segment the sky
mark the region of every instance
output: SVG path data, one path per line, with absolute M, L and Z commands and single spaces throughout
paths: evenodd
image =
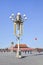
M 14 34 L 14 25 L 12 21 L 9 19 L 11 18 L 9 18 L 12 13 L 14 13 L 14 15 L 15 17 L 17 13 L 20 12 L 23 17 L 23 14 L 26 14 L 27 18 L 28 19 L 24 21 L 23 26 L 23 35 L 21 37 L 20 43 L 22 43 L 23 45 L 23 43 L 28 45 L 29 47 L 36 48 L 43 48 L 43 0 L 0 0 L 0 48 L 6 48 L 11 46 L 11 42 L 14 42 L 14 46 L 17 42 L 17 39 L 15 35 Z M 34 39 L 37 38 L 37 40 Z

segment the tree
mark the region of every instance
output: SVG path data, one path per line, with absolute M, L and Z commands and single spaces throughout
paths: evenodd
M 14 45 L 14 42 L 11 42 L 12 45 Z

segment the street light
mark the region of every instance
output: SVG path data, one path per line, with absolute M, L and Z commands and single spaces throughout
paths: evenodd
M 10 18 L 14 23 L 14 33 L 17 38 L 18 42 L 18 46 L 17 53 L 16 57 L 21 58 L 21 51 L 19 47 L 20 41 L 20 37 L 22 36 L 23 32 L 23 24 L 24 20 L 28 19 L 27 18 L 25 14 L 22 16 L 25 18 L 22 18 L 21 14 L 18 12 L 16 16 L 14 18 L 14 14 L 11 15 Z

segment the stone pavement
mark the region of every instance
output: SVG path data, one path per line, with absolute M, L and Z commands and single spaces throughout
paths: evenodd
M 43 65 L 43 54 L 21 54 L 24 55 L 21 59 L 16 58 L 16 54 L 13 52 L 14 53 L 8 52 L 4 52 L 6 53 L 0 52 L 0 65 Z

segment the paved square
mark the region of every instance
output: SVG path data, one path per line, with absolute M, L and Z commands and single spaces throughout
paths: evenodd
M 16 58 L 16 54 L 14 52 L 10 53 L 12 52 L 4 52 L 6 53 L 0 52 L 0 65 L 43 65 L 43 54 L 36 54 L 38 55 L 34 54 L 24 54 L 23 52 L 24 57 L 20 59 Z

